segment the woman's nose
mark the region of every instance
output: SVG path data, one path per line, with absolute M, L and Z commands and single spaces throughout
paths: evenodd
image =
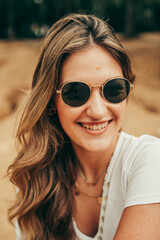
M 92 118 L 97 119 L 102 119 L 104 117 L 108 110 L 107 105 L 107 101 L 105 101 L 101 94 L 99 89 L 98 88 L 93 90 L 92 90 L 90 99 L 88 100 L 87 105 L 87 115 Z

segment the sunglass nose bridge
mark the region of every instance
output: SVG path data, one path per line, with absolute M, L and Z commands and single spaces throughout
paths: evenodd
M 93 85 L 89 87 L 91 91 L 92 89 L 93 88 L 100 88 L 100 92 L 102 92 L 103 89 L 103 85 Z
M 103 93 L 103 89 L 104 85 L 91 85 L 90 87 L 89 85 L 90 91 L 90 95 L 92 91 L 92 88 L 99 88 L 100 93 L 103 98 L 104 98 Z
M 104 85 L 91 85 L 90 88 L 100 88 Z
M 92 88 L 100 88 L 100 92 L 102 96 L 103 94 L 102 93 L 103 89 L 103 85 L 92 85 L 90 86 L 89 87 L 91 92 L 92 90 Z

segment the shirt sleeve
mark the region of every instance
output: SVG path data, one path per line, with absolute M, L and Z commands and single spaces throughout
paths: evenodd
M 141 150 L 137 152 L 136 156 L 131 168 L 130 173 L 128 177 L 128 181 L 126 191 L 124 208 L 130 206 L 143 204 L 160 203 L 160 142 L 158 139 L 158 141 L 151 144 L 146 145 L 146 146 L 142 144 Z

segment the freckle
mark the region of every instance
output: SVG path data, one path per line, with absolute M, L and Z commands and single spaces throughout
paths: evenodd
M 98 66 L 96 68 L 97 71 L 101 70 L 101 68 L 102 67 Z

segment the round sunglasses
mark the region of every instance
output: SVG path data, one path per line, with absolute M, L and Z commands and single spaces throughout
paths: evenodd
M 73 107 L 77 107 L 81 106 L 86 103 L 89 99 L 91 94 L 91 91 L 93 87 L 99 87 L 101 96 L 107 101 L 111 103 L 119 103 L 126 99 L 128 97 L 130 90 L 131 87 L 134 87 L 134 84 L 132 84 L 125 78 L 117 77 L 115 78 L 109 79 L 102 84 L 104 85 L 94 85 L 90 86 L 88 85 L 84 82 L 78 81 L 72 82 L 68 82 L 62 85 L 60 90 L 56 90 L 56 93 L 60 93 L 63 101 L 69 106 Z

